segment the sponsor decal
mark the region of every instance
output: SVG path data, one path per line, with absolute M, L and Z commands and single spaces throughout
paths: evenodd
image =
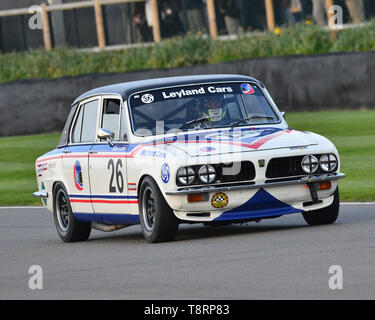
M 160 158 L 165 159 L 166 157 L 166 153 L 162 151 L 152 150 L 146 149 L 144 149 L 138 154 L 143 157 Z
M 164 183 L 168 183 L 170 178 L 170 168 L 168 164 L 166 163 L 164 164 L 163 165 L 161 169 L 161 178 Z
M 146 104 L 152 103 L 154 100 L 154 96 L 151 94 L 144 94 L 141 98 L 142 102 Z
M 203 87 L 202 87 L 195 89 L 183 89 L 176 91 L 164 92 L 166 91 L 161 92 L 164 99 L 178 98 L 182 98 L 187 96 L 202 95 L 207 94 L 228 93 L 232 93 L 234 92 L 233 88 L 229 87 L 222 87 L 208 86 L 207 88 Z
M 82 169 L 79 161 L 76 161 L 74 167 L 74 177 L 75 187 L 80 191 L 84 190 L 83 189 L 83 188 Z
M 218 209 L 220 209 L 226 207 L 228 204 L 229 200 L 228 196 L 224 193 L 215 193 L 212 198 L 211 201 L 212 206 Z
M 41 163 L 43 164 L 39 164 L 38 163 L 37 168 L 36 170 L 37 174 L 41 174 L 44 172 L 42 171 L 47 171 L 49 166 L 48 163 Z
M 255 92 L 254 88 L 249 84 L 247 83 L 245 83 L 241 85 L 241 89 L 244 94 L 254 94 Z

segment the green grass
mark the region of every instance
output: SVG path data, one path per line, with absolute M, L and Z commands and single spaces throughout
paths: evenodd
M 348 177 L 340 181 L 341 200 L 346 201 L 375 201 L 375 110 L 369 111 L 343 111 L 287 113 L 287 123 L 295 129 L 306 130 L 321 134 L 333 141 L 339 150 L 342 162 L 342 170 Z M 0 206 L 33 205 L 41 205 L 40 201 L 30 196 L 37 188 L 34 167 L 35 159 L 39 156 L 55 147 L 59 138 L 59 134 L 53 134 L 0 138 Z
M 144 46 L 124 50 L 108 51 L 96 53 L 79 51 L 72 49 L 55 49 L 49 52 L 42 50 L 32 50 L 28 52 L 0 54 L 0 83 L 23 79 L 30 79 L 41 78 L 48 79 L 94 73 L 117 73 L 145 69 L 169 68 L 190 66 L 201 64 L 209 64 L 242 59 L 271 57 L 289 55 L 309 55 L 333 52 L 355 52 L 375 50 L 375 22 L 371 22 L 368 26 L 340 31 L 336 40 L 332 41 L 328 32 L 323 30 L 316 26 L 299 25 L 292 28 L 281 29 L 280 35 L 268 32 L 263 33 L 243 34 L 237 40 L 215 41 L 208 37 L 194 36 L 178 37 L 164 41 L 154 46 Z
M 49 150 L 54 149 L 58 142 L 60 134 L 47 134 L 45 135 L 39 135 L 15 137 L 0 138 L 0 206 L 34 205 L 38 205 L 42 204 L 39 200 L 32 197 L 32 192 L 37 191 L 36 177 L 35 172 L 35 159 Z

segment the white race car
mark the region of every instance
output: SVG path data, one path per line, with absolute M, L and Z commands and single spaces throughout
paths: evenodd
M 339 155 L 334 145 L 327 139 L 314 133 L 294 130 L 290 128 L 262 83 L 250 77 L 234 75 L 207 75 L 156 79 L 124 83 L 95 89 L 80 96 L 73 104 L 59 143 L 56 149 L 36 159 L 36 172 L 39 191 L 34 193 L 53 214 L 57 230 L 62 240 L 67 242 L 87 240 L 92 228 L 104 231 L 111 231 L 140 223 L 145 239 L 151 242 L 174 240 L 180 223 L 203 223 L 207 225 L 239 223 L 277 217 L 300 212 L 309 225 L 334 223 L 339 213 L 339 197 L 338 180 L 346 175 L 340 173 Z

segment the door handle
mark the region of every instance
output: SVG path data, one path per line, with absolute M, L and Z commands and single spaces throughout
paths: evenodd
M 72 152 L 73 151 L 67 150 L 63 150 L 64 155 L 65 154 L 68 154 Z
M 97 154 L 99 152 L 93 151 L 89 151 L 89 154 Z

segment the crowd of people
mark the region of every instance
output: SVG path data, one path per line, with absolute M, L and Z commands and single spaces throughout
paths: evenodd
M 158 0 L 161 25 L 161 30 L 163 38 L 190 33 L 195 34 L 199 33 L 208 34 L 208 28 L 206 8 L 206 0 Z M 265 29 L 267 25 L 265 11 L 265 5 L 264 1 L 254 0 L 215 0 L 218 27 L 220 34 L 236 34 L 241 31 Z M 308 19 L 319 25 L 327 25 L 326 4 L 326 0 L 274 0 L 274 6 L 276 23 L 281 26 L 292 25 L 301 21 Z M 153 24 L 152 17 L 151 0 L 144 2 L 137 2 L 132 5 L 132 13 L 133 23 L 136 28 L 140 41 L 145 42 L 152 40 L 152 32 L 150 32 Z M 370 16 L 375 10 L 375 0 L 335 0 L 333 3 L 342 7 L 346 16 L 346 22 L 359 23 L 364 21 L 366 17 L 365 12 L 365 6 Z

